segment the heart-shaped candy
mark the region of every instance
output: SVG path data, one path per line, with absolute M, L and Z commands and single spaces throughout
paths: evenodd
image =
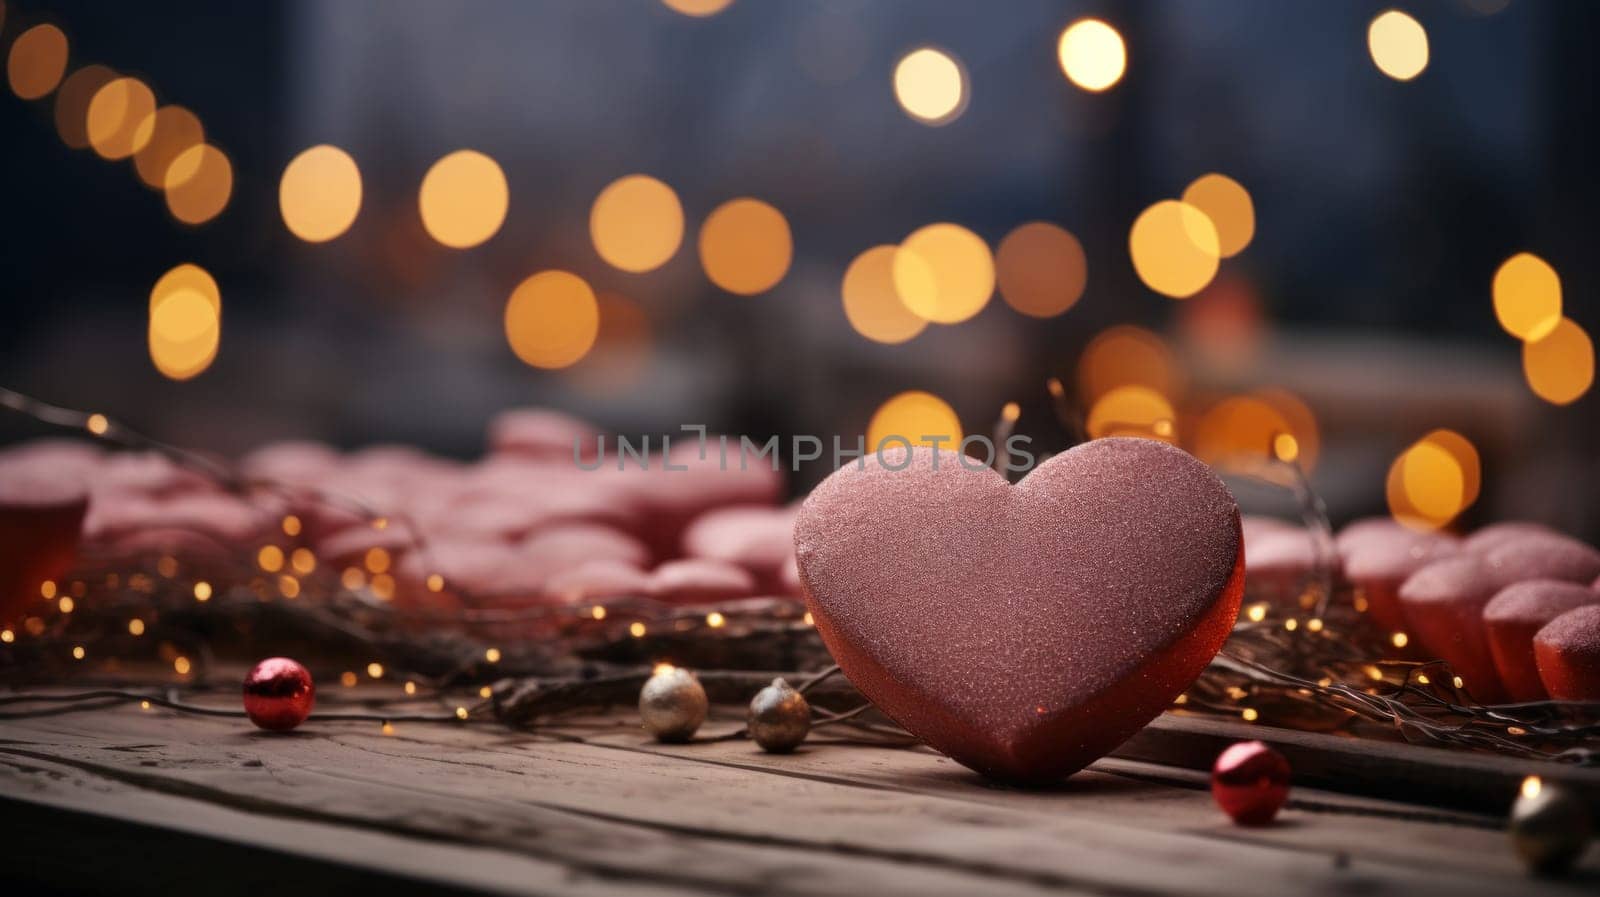
M 1239 511 L 1229 491 L 1205 465 L 1179 449 L 1148 439 L 1109 438 L 1086 443 L 1046 461 L 1015 485 L 951 451 L 890 449 L 839 470 L 817 487 L 802 508 L 794 530 L 800 576 L 820 634 L 847 676 L 877 707 L 933 747 L 984 775 L 1007 780 L 1040 781 L 1067 776 L 1113 749 L 1158 714 L 1197 677 L 1224 642 L 1236 618 L 1244 584 Z

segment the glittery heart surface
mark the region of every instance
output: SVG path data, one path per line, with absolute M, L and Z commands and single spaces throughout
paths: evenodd
M 840 469 L 817 487 L 802 508 L 795 529 L 797 558 L 808 604 L 826 645 L 851 681 L 882 710 L 923 741 L 982 774 L 1006 780 L 1039 781 L 1067 776 L 1124 742 L 1190 685 L 1222 645 L 1236 617 L 1243 588 L 1243 553 L 1237 504 L 1211 470 L 1182 450 L 1151 440 L 1114 438 L 1091 441 L 1046 461 L 1013 486 L 989 469 L 968 469 L 952 451 L 891 449 Z

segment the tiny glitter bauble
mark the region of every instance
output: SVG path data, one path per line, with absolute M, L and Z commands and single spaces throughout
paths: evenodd
M 780 676 L 757 693 L 749 707 L 748 728 L 751 738 L 764 750 L 774 753 L 786 753 L 792 751 L 807 737 L 811 724 L 811 710 L 805 697 Z
M 1560 875 L 1568 870 L 1588 846 L 1592 825 L 1586 809 L 1580 800 L 1559 785 L 1532 779 L 1525 782 L 1510 814 L 1508 833 L 1514 849 L 1527 869 L 1535 875 L 1548 876 Z
M 315 688 L 311 675 L 305 667 L 290 658 L 273 657 L 261 661 L 250 670 L 243 683 L 243 706 L 250 720 L 259 728 L 272 731 L 287 731 L 295 728 L 307 718 L 314 706 Z
M 1265 825 L 1271 822 L 1287 799 L 1290 779 L 1290 767 L 1283 755 L 1259 741 L 1234 743 L 1217 757 L 1211 776 L 1212 795 L 1219 806 L 1237 824 L 1247 826 Z
M 639 710 L 644 728 L 662 742 L 683 742 L 690 740 L 705 719 L 708 711 L 708 698 L 702 685 L 689 671 L 674 667 L 665 667 L 657 670 L 645 683 L 639 696 Z

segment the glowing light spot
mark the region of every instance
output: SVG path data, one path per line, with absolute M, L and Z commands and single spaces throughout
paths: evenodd
M 870 248 L 855 258 L 845 272 L 841 288 L 844 311 L 849 322 L 855 331 L 870 340 L 885 344 L 899 344 L 914 338 L 927 326 L 927 321 L 909 310 L 901 300 L 894 283 L 894 265 L 898 249 L 890 244 Z
M 1426 31 L 1418 21 L 1406 13 L 1392 9 L 1379 14 L 1368 27 L 1368 45 L 1374 64 L 1386 75 L 1398 81 L 1409 81 L 1421 73 L 1427 66 L 1429 59 L 1429 46 Z
M 97 154 L 109 160 L 124 159 L 138 152 L 153 135 L 153 130 L 147 128 L 141 133 L 141 125 L 156 112 L 155 94 L 141 80 L 131 77 L 119 77 L 107 83 L 96 92 L 89 104 L 87 112 L 86 131 L 89 142 Z
M 436 241 L 451 248 L 464 249 L 479 245 L 497 233 L 504 221 L 509 207 L 509 188 L 501 168 L 492 158 L 480 152 L 464 149 L 448 154 L 437 161 L 424 176 L 419 193 L 419 208 L 425 229 Z
M 391 566 L 392 560 L 389 552 L 381 547 L 372 547 L 364 554 L 364 565 L 368 571 L 375 574 L 387 572 Z
M 1315 470 L 1320 456 L 1320 428 L 1310 407 L 1295 394 L 1280 388 L 1268 388 L 1255 392 L 1253 396 L 1269 405 L 1288 425 L 1288 430 L 1273 435 L 1270 450 L 1272 456 L 1283 462 L 1293 462 L 1308 472 Z
M 352 671 L 346 671 L 341 674 L 340 678 L 341 684 L 345 687 L 353 687 L 358 684 L 359 679 L 356 673 Z
M 380 516 L 375 518 L 371 522 L 372 528 L 376 530 L 383 530 L 387 528 L 388 524 L 388 518 Z
M 444 586 L 444 578 L 438 573 L 428 575 L 426 582 L 426 586 L 429 591 L 437 593 L 442 591 Z
M 655 677 L 673 674 L 676 668 L 673 664 L 665 662 L 659 662 L 654 665 L 652 669 L 652 676 Z
M 372 662 L 367 665 L 366 670 L 368 676 L 373 679 L 379 679 L 383 677 L 384 673 L 384 667 L 379 662 Z
M 1394 632 L 1391 637 L 1391 642 L 1395 648 L 1403 648 L 1407 646 L 1409 638 L 1406 632 Z
M 720 628 L 724 626 L 726 622 L 724 615 L 719 612 L 713 611 L 707 615 L 706 620 L 707 625 L 711 628 Z
M 722 204 L 708 216 L 699 233 L 698 248 L 702 265 L 709 279 L 724 290 L 740 295 L 755 295 L 771 289 L 785 276 L 791 264 L 793 251 L 792 236 L 787 220 L 778 209 L 762 201 L 750 198 L 738 198 Z
M 1080 357 L 1077 370 L 1079 393 L 1085 403 L 1091 403 L 1112 388 L 1127 385 L 1143 385 L 1165 396 L 1180 397 L 1185 389 L 1184 377 L 1175 355 L 1164 339 L 1150 331 L 1130 325 L 1119 325 L 1103 331 L 1088 344 Z
M 93 435 L 103 435 L 109 430 L 109 420 L 102 414 L 96 413 L 91 415 L 87 418 L 86 429 Z
M 667 184 L 646 175 L 636 174 L 618 179 L 603 189 L 594 202 L 590 217 L 590 233 L 597 252 L 608 263 L 625 272 L 640 273 L 656 269 L 669 260 L 681 246 L 684 232 L 684 215 L 677 195 Z
M 141 710 L 147 711 L 151 709 L 151 702 L 148 700 L 141 700 L 140 704 Z
M 815 620 L 813 614 L 808 611 L 803 615 L 802 622 L 807 626 L 815 626 Z
M 57 133 L 67 146 L 74 149 L 84 149 L 90 146 L 87 128 L 88 108 L 94 96 L 107 84 L 119 77 L 117 73 L 103 65 L 91 64 L 76 70 L 63 81 L 55 94 L 54 119 Z
M 150 188 L 165 189 L 166 176 L 176 158 L 184 152 L 205 142 L 204 127 L 196 115 L 182 106 L 168 105 L 160 108 L 144 118 L 135 128 L 132 143 L 140 148 L 134 152 L 135 169 L 141 180 Z
M 293 537 L 299 535 L 302 530 L 302 522 L 299 517 L 292 515 L 287 515 L 282 519 L 281 524 L 282 531 L 287 535 Z
M 480 688 L 478 693 L 480 697 L 486 699 L 492 697 L 492 689 L 490 685 L 485 685 Z
M 1253 722 L 1259 719 L 1259 714 L 1257 710 L 1253 708 L 1244 708 L 1241 712 L 1242 719 L 1247 722 Z
M 1121 36 L 1112 26 L 1098 19 L 1084 18 L 1073 23 L 1063 30 L 1058 42 L 1058 60 L 1064 73 L 1072 83 L 1089 92 L 1102 92 L 1113 86 L 1123 77 L 1127 62 L 1126 46 Z
M 497 648 L 491 647 L 485 650 L 485 660 L 492 664 L 499 663 L 502 658 L 501 651 Z
M 356 567 L 349 567 L 342 571 L 340 578 L 341 586 L 349 591 L 355 591 L 365 586 L 366 582 L 365 572 Z
M 394 734 L 395 730 L 394 726 L 388 721 L 383 721 L 380 727 L 381 734 L 385 736 L 391 736 Z
M 130 634 L 137 637 L 143 635 L 146 629 L 145 623 L 140 618 L 133 618 L 128 623 L 127 627 Z
M 1279 433 L 1273 440 L 1273 454 L 1278 460 L 1288 463 L 1294 462 L 1299 456 L 1299 444 L 1293 435 L 1288 433 Z
M 965 108 L 969 91 L 966 72 L 954 57 L 937 49 L 923 47 L 909 53 L 900 60 L 894 71 L 893 81 L 896 98 L 906 113 L 915 120 L 931 126 L 944 125 L 958 118 Z
M 1462 502 L 1463 508 L 1471 506 L 1479 496 L 1481 485 L 1481 466 L 1480 457 L 1475 447 L 1467 438 L 1456 432 L 1448 429 L 1436 429 L 1425 435 L 1421 441 L 1430 443 L 1444 450 L 1454 458 L 1462 473 L 1463 479 L 1463 491 Z
M 147 333 L 147 344 L 152 363 L 161 374 L 176 381 L 188 380 L 205 371 L 215 359 L 221 343 L 220 300 L 213 295 L 208 296 L 195 289 L 183 288 L 163 292 L 159 282 L 157 289 L 152 294 Z
M 1284 628 L 1288 631 L 1295 631 L 1298 627 L 1298 620 L 1294 618 L 1289 618 L 1284 621 Z
M 460 720 L 467 720 L 469 716 L 469 711 L 464 707 L 458 705 L 455 709 L 455 715 Z
M 75 607 L 75 603 L 72 597 L 68 596 L 62 596 L 58 602 L 58 607 L 61 613 L 66 614 L 72 613 Z
M 1021 225 L 1009 233 L 998 246 L 995 259 L 999 291 L 1004 300 L 1014 309 L 1029 316 L 1045 318 L 1066 312 L 1081 298 L 1087 282 L 1087 262 L 1081 243 L 1071 233 L 1052 223 L 1037 221 Z
M 1190 204 L 1173 200 L 1163 200 L 1147 208 L 1135 221 L 1130 231 L 1129 248 L 1136 273 L 1150 289 L 1172 298 L 1181 299 L 1195 295 L 1209 284 L 1217 273 L 1221 249 L 1216 227 L 1204 212 Z
M 518 358 L 530 366 L 547 369 L 559 369 L 576 363 L 590 351 L 598 335 L 600 319 L 599 308 L 594 292 L 583 279 L 566 271 L 545 271 L 527 278 L 514 290 L 507 303 L 504 315 L 505 333 L 511 348 Z
M 164 183 L 167 206 L 173 217 L 184 223 L 194 225 L 205 223 L 220 214 L 231 199 L 233 184 L 233 174 L 231 162 L 223 152 L 210 144 L 199 144 L 179 153 L 168 168 Z
M 596 620 L 604 620 L 607 615 L 607 611 L 605 607 L 600 605 L 596 605 L 590 608 L 590 616 Z
M 1556 271 L 1540 257 L 1526 252 L 1509 257 L 1497 270 L 1492 281 L 1492 295 L 1495 312 L 1501 326 L 1510 334 L 1526 341 L 1536 340 L 1548 335 L 1561 321 L 1563 308 L 1561 284 Z
M 1412 444 L 1396 458 L 1390 469 L 1385 490 L 1391 514 L 1396 520 L 1410 527 L 1423 530 L 1436 529 L 1447 524 L 1466 507 L 1466 477 L 1460 463 L 1452 453 L 1437 443 L 1424 439 Z
M 174 659 L 173 663 L 175 672 L 180 676 L 184 676 L 189 674 L 192 668 L 191 660 L 183 656 L 179 656 Z
M 68 41 L 61 29 L 51 24 L 41 24 L 28 29 L 17 37 L 11 47 L 7 62 L 7 74 L 11 88 L 18 97 L 29 100 L 41 98 L 57 88 L 64 74 L 68 55 Z
M 1522 797 L 1529 800 L 1537 798 L 1540 794 L 1542 790 L 1542 781 L 1541 777 L 1534 775 L 1530 775 L 1523 780 L 1520 787 L 1520 792 Z
M 674 11 L 686 16 L 699 18 L 712 16 L 720 12 L 729 6 L 734 0 L 662 0 L 663 4 Z
M 642 638 L 647 632 L 647 626 L 642 622 L 635 622 L 630 624 L 629 629 L 630 635 L 635 638 Z
M 986 243 L 970 230 L 952 223 L 935 223 L 919 229 L 906 238 L 895 255 L 893 272 L 896 291 L 907 308 L 918 316 L 935 323 L 952 324 L 968 320 L 982 310 L 992 297 L 996 280 L 994 260 Z
M 1251 605 L 1247 609 L 1246 614 L 1249 620 L 1253 622 L 1260 622 L 1265 619 L 1267 611 L 1267 606 L 1263 603 L 1259 603 Z
M 1093 438 L 1112 436 L 1134 436 L 1172 441 L 1170 423 L 1176 416 L 1170 401 L 1147 386 L 1129 385 L 1112 389 L 1099 398 L 1092 407 L 1086 421 L 1087 432 Z M 1156 424 L 1164 422 L 1168 424 L 1165 435 L 1157 434 Z
M 1319 618 L 1311 618 L 1307 623 L 1307 629 L 1312 632 L 1319 632 L 1323 630 L 1324 626 L 1324 622 Z
M 1252 200 L 1247 190 L 1237 182 L 1225 175 L 1213 173 L 1202 176 L 1190 184 L 1182 196 L 1183 202 L 1201 211 L 1215 227 L 1221 258 L 1231 257 L 1246 248 L 1253 238 L 1255 227 L 1255 214 Z M 1206 238 L 1203 233 L 1196 238 L 1203 242 Z
M 404 692 L 408 695 L 415 695 L 417 691 L 417 687 L 415 682 L 409 680 L 404 683 Z
M 290 566 L 298 573 L 304 575 L 313 572 L 316 566 L 316 559 L 314 554 L 309 548 L 302 547 L 294 549 L 290 556 Z
M 950 405 L 937 396 L 927 392 L 912 390 L 895 395 L 880 406 L 871 418 L 867 429 L 866 446 L 869 452 L 883 448 L 904 447 L 902 439 L 914 446 L 919 445 L 932 446 L 936 444 L 945 449 L 954 449 L 964 437 L 959 419 Z
M 40 590 L 41 597 L 47 600 L 52 599 L 56 596 L 58 589 L 56 583 L 52 580 L 46 580 L 41 583 Z
M 1256 465 L 1272 459 L 1278 436 L 1285 433 L 1293 434 L 1293 427 L 1278 410 L 1261 398 L 1249 396 L 1235 396 L 1223 400 L 1206 411 L 1196 427 L 1193 451 L 1200 459 L 1217 466 L 1235 468 Z
M 72 656 L 77 660 L 82 660 L 86 656 L 86 652 L 84 646 L 75 646 L 72 650 Z
M 329 145 L 318 145 L 305 150 L 295 157 L 284 170 L 279 187 L 279 206 L 285 225 L 296 236 L 308 242 L 327 242 L 346 232 L 356 219 L 361 206 L 363 189 L 360 171 L 352 157 L 342 149 Z
M 396 582 L 393 576 L 387 573 L 373 575 L 370 582 L 370 588 L 373 595 L 379 599 L 385 601 L 393 600 L 396 590 Z
M 196 600 L 203 602 L 207 601 L 213 596 L 213 588 L 208 582 L 200 581 L 195 583 L 193 590 L 193 594 Z
M 1528 386 L 1539 398 L 1556 405 L 1567 405 L 1582 397 L 1592 386 L 1595 370 L 1595 360 L 1592 340 L 1582 327 L 1570 319 L 1562 318 L 1548 334 L 1523 346 L 1523 369 Z
M 283 550 L 275 545 L 265 545 L 258 550 L 257 563 L 262 570 L 275 573 L 281 570 L 285 560 Z
M 1455 688 L 1460 689 L 1464 688 L 1464 680 L 1458 675 L 1452 677 L 1452 681 Z

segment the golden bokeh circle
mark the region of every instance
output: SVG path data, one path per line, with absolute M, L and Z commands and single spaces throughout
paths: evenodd
M 1408 81 L 1416 77 L 1426 68 L 1429 60 L 1429 44 L 1425 29 L 1415 18 L 1399 10 L 1391 9 L 1381 13 L 1372 20 L 1368 29 L 1368 46 L 1372 59 L 1381 72 L 1395 80 Z
M 996 279 L 994 259 L 987 244 L 973 232 L 957 224 L 942 222 L 920 227 L 902 242 L 894 260 L 893 277 L 897 293 L 907 308 L 927 321 L 944 324 L 960 323 L 978 314 L 988 303 L 994 292 Z
M 157 109 L 136 126 L 132 142 L 140 147 L 134 154 L 134 163 L 137 174 L 148 187 L 165 190 L 167 173 L 178 156 L 205 141 L 204 128 L 198 117 L 191 111 L 181 106 L 169 105 Z
M 1546 261 L 1534 254 L 1523 252 L 1510 257 L 1497 269 L 1492 282 L 1492 297 L 1496 316 L 1503 329 L 1522 340 L 1536 340 L 1552 332 L 1562 318 L 1563 304 L 1561 284 L 1558 274 Z
M 208 368 L 217 355 L 220 342 L 220 305 L 215 299 L 192 287 L 184 286 L 153 297 L 148 324 L 148 347 L 152 363 L 163 376 L 180 381 L 191 379 Z
M 1474 504 L 1479 496 L 1481 488 L 1481 461 L 1477 449 L 1466 437 L 1455 431 L 1447 429 L 1437 429 L 1425 435 L 1421 441 L 1430 443 L 1449 453 L 1454 459 L 1462 473 L 1463 483 L 1461 504 L 1463 509 Z
M 100 89 L 120 76 L 113 70 L 103 65 L 89 64 L 76 70 L 65 78 L 56 92 L 53 116 L 58 135 L 67 146 L 74 149 L 84 149 L 89 147 L 87 120 L 89 104 Z
M 1191 183 L 1182 196 L 1182 201 L 1200 210 L 1216 229 L 1220 257 L 1232 257 L 1249 245 L 1255 232 L 1255 214 L 1252 200 L 1247 190 L 1236 181 L 1222 174 L 1213 173 L 1202 176 Z M 1196 238 L 1203 242 L 1206 238 L 1203 233 Z
M 755 295 L 771 289 L 786 276 L 792 261 L 793 243 L 788 222 L 780 211 L 768 203 L 746 197 L 731 200 L 720 205 L 707 217 L 699 232 L 698 249 L 701 263 L 709 279 L 723 290 L 740 295 Z
M 1269 402 L 1257 396 L 1231 396 L 1215 404 L 1202 415 L 1195 429 L 1194 454 L 1203 461 L 1218 467 L 1247 469 L 1278 459 L 1278 435 L 1285 433 L 1295 435 L 1293 427 L 1284 415 Z
M 167 205 L 172 215 L 181 222 L 197 225 L 212 219 L 226 207 L 231 197 L 233 184 L 232 166 L 226 155 L 210 144 L 199 144 L 179 153 L 168 168 L 164 184 Z
M 1595 359 L 1592 340 L 1584 329 L 1573 320 L 1564 317 L 1542 338 L 1523 343 L 1522 361 L 1525 378 L 1529 387 L 1539 398 L 1556 405 L 1568 405 L 1582 397 L 1594 383 Z
M 674 11 L 690 17 L 709 17 L 722 11 L 732 4 L 733 0 L 662 0 L 663 4 Z
M 1466 508 L 1467 483 L 1466 476 L 1456 456 L 1438 443 L 1425 439 L 1410 445 L 1396 457 L 1390 468 L 1385 485 L 1385 493 L 1391 516 L 1398 522 L 1416 530 L 1432 530 L 1444 527 Z
M 220 291 L 214 278 L 204 269 L 192 263 L 184 263 L 176 266 L 165 273 L 156 283 L 151 290 L 149 304 L 151 314 L 168 297 L 184 290 L 195 292 L 208 300 L 217 316 L 221 315 L 221 302 Z
M 1077 371 L 1079 394 L 1085 404 L 1090 405 L 1102 395 L 1114 388 L 1127 385 L 1143 385 L 1164 396 L 1180 399 L 1185 389 L 1185 379 L 1175 354 L 1165 340 L 1151 331 L 1132 325 L 1117 325 L 1098 334 L 1085 348 L 1079 359 Z
M 597 299 L 589 284 L 576 275 L 566 271 L 550 270 L 533 275 L 517 286 L 508 300 L 504 315 L 504 324 L 507 340 L 516 356 L 531 366 L 546 369 L 564 368 L 582 359 L 592 348 L 599 332 L 600 314 Z
M 966 108 L 969 92 L 967 75 L 961 64 L 949 53 L 930 47 L 922 47 L 908 53 L 897 63 L 893 76 L 893 85 L 896 98 L 903 110 L 913 119 L 927 125 L 940 126 L 956 120 Z
M 597 252 L 609 265 L 630 273 L 643 273 L 660 267 L 678 251 L 684 235 L 684 214 L 678 197 L 671 187 L 655 178 L 640 173 L 619 178 L 603 189 L 594 201 L 590 216 L 590 234 Z
M 1071 308 L 1082 297 L 1087 281 L 1087 260 L 1081 244 L 1068 230 L 1049 222 L 1036 221 L 1023 224 L 1011 231 L 1000 243 L 995 254 L 997 285 L 1002 297 L 1014 310 L 1033 317 L 1046 318 L 1061 314 Z
M 18 97 L 28 100 L 41 98 L 55 90 L 62 80 L 68 60 L 68 40 L 59 27 L 47 23 L 28 28 L 13 41 L 7 60 L 7 76 L 12 90 Z
M 419 209 L 425 229 L 436 241 L 450 248 L 463 249 L 480 245 L 498 232 L 506 217 L 509 206 L 509 187 L 503 172 L 497 162 L 481 152 L 464 149 L 450 153 L 434 163 L 424 177 L 419 192 Z
M 1206 214 L 1190 204 L 1174 200 L 1164 200 L 1154 204 L 1141 213 L 1130 230 L 1129 249 L 1136 273 L 1149 288 L 1170 298 L 1183 299 L 1194 295 L 1206 287 L 1217 274 L 1221 250 L 1216 228 Z
M 363 191 L 361 175 L 357 164 L 349 154 L 340 148 L 325 144 L 311 147 L 298 154 L 285 169 L 280 181 L 279 206 L 286 227 L 299 238 L 308 242 L 326 242 L 339 236 L 350 228 L 360 211 Z
M 894 264 L 899 248 L 892 245 L 880 245 L 868 249 L 855 258 L 845 272 L 841 287 L 842 303 L 847 320 L 856 332 L 870 340 L 884 344 L 901 344 L 917 336 L 927 325 L 927 321 L 909 310 L 901 300 L 894 283 Z
M 1087 91 L 1102 92 L 1115 85 L 1124 75 L 1127 62 L 1126 46 L 1119 32 L 1107 23 L 1096 18 L 1084 18 L 1070 24 L 1060 35 L 1057 48 L 1058 61 L 1064 73 L 1072 83 Z
M 1091 439 L 1112 436 L 1134 436 L 1172 442 L 1176 439 L 1176 414 L 1170 402 L 1160 393 L 1146 386 L 1126 385 L 1111 389 L 1098 398 L 1091 408 L 1086 420 L 1086 430 Z
M 866 448 L 868 452 L 876 451 L 881 445 L 885 448 L 903 447 L 898 438 L 902 438 L 911 444 L 932 446 L 935 442 L 943 449 L 958 450 L 959 444 L 964 437 L 958 417 L 949 404 L 939 397 L 926 391 L 913 390 L 900 393 L 885 401 L 873 414 L 867 427 Z M 888 445 L 884 446 L 884 439 L 891 439 Z
M 110 160 L 124 159 L 137 153 L 152 134 L 148 129 L 142 132 L 140 127 L 156 110 L 156 101 L 153 93 L 143 81 L 132 77 L 119 77 L 102 86 L 90 101 L 87 112 L 86 132 L 90 144 L 98 155 Z

